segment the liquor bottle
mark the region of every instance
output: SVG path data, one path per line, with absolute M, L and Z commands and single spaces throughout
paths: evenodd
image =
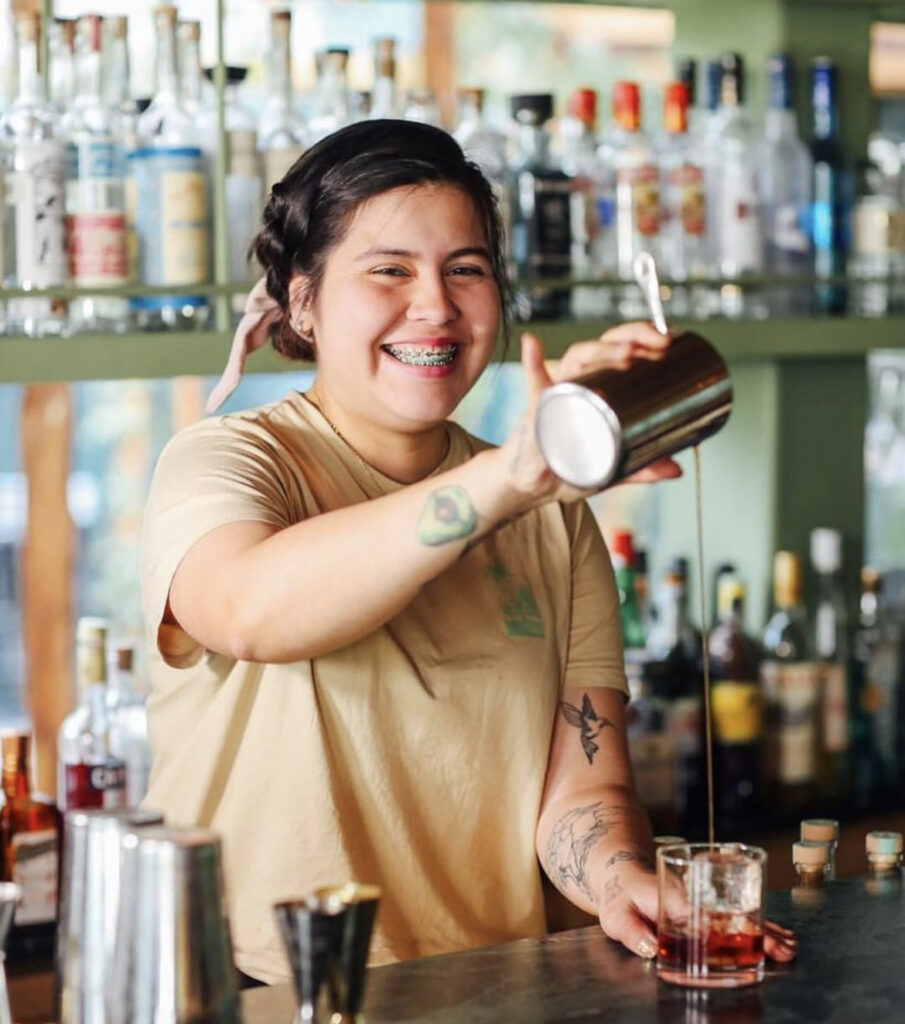
M 66 282 L 65 203 L 66 150 L 57 132 L 57 117 L 53 108 L 47 101 L 40 61 L 41 17 L 36 15 L 20 15 L 16 22 L 18 53 L 18 93 L 10 109 L 0 123 L 0 147 L 4 177 L 3 198 L 4 274 L 6 286 L 36 288 L 59 286 Z M 63 333 L 65 305 L 45 298 L 11 299 L 7 304 L 6 327 L 9 332 L 36 335 Z
M 553 97 L 549 94 L 514 95 L 511 99 L 511 112 L 516 125 L 515 150 L 511 161 L 508 188 L 510 200 L 510 244 L 513 275 L 517 281 L 533 278 L 566 278 L 571 274 L 571 182 L 567 175 L 552 162 L 549 153 L 550 138 L 546 126 L 553 114 Z M 534 286 L 517 287 L 515 297 L 516 314 L 521 319 L 555 319 L 568 314 L 570 305 L 569 289 Z
M 706 190 L 706 165 L 700 141 L 689 133 L 688 111 L 689 97 L 687 86 L 679 81 L 667 85 L 664 92 L 664 123 L 666 135 L 660 156 L 664 188 L 663 203 L 662 258 L 661 268 L 665 276 L 673 281 L 669 304 L 674 315 L 707 315 L 709 304 L 703 287 L 685 284 L 689 278 L 705 278 L 712 275 L 708 229 L 708 206 Z
M 662 673 L 648 676 L 644 652 L 630 649 L 626 654 L 626 674 L 629 687 L 630 699 L 626 709 L 626 734 L 631 766 L 638 798 L 649 814 L 654 828 L 659 832 L 671 832 L 677 829 L 680 821 L 676 801 L 677 760 L 673 736 L 668 727 L 668 716 L 670 704 L 669 681 Z
M 667 695 L 666 730 L 672 737 L 675 757 L 675 788 L 674 803 L 678 817 L 686 829 L 694 829 L 703 822 L 706 796 L 706 783 L 703 758 L 703 735 L 700 636 L 690 623 L 688 612 L 687 569 L 684 559 L 673 559 L 668 568 L 658 589 L 656 616 L 648 634 L 645 673 L 650 681 L 661 677 L 663 682 L 653 688 Z
M 813 118 L 811 153 L 813 165 L 813 204 L 811 218 L 814 275 L 818 278 L 831 278 L 845 273 L 848 243 L 848 210 L 846 172 L 842 150 L 838 137 L 837 84 L 838 75 L 835 63 L 827 57 L 818 57 L 812 62 L 811 75 Z M 815 291 L 815 303 L 817 311 L 838 314 L 846 311 L 847 295 L 844 284 L 837 283 L 817 284 Z
M 506 167 L 505 138 L 503 134 L 490 126 L 483 117 L 485 94 L 483 88 L 461 87 L 457 89 L 458 111 L 457 124 L 452 133 L 468 158 L 477 164 L 492 183 L 501 183 L 505 175 Z
M 147 285 L 189 287 L 207 280 L 209 268 L 209 210 L 204 160 L 197 124 L 184 108 L 180 96 L 176 40 L 176 9 L 168 4 L 154 9 L 156 52 L 157 91 L 139 120 L 140 148 L 128 156 L 131 165 L 130 186 L 142 200 L 135 204 L 141 282 Z M 149 329 L 194 328 L 203 325 L 207 314 L 207 300 L 184 290 L 178 294 L 135 298 L 129 302 L 139 326 Z
M 0 811 L 0 843 L 2 847 L 2 878 L 20 885 L 22 897 L 16 908 L 12 929 L 5 945 L 9 957 L 44 955 L 51 953 L 54 947 L 56 927 L 62 820 L 59 811 L 48 798 L 32 793 L 30 757 L 32 738 L 29 732 L 11 731 L 0 734 L 0 752 L 2 756 L 2 787 L 6 802 Z
M 783 810 L 802 807 L 813 796 L 817 773 L 819 690 L 820 677 L 817 664 L 810 656 L 805 612 L 802 600 L 802 577 L 800 559 L 789 551 L 778 551 L 774 558 L 774 612 L 764 629 L 761 673 L 766 715 L 766 744 L 767 776 L 776 806 Z
M 404 119 L 438 127 L 442 127 L 438 104 L 434 91 L 429 88 L 412 88 L 407 91 L 403 114 Z
M 347 75 L 349 52 L 348 48 L 332 47 L 316 53 L 317 80 L 309 99 L 309 109 L 307 122 L 311 143 L 316 142 L 349 122 L 349 105 Z
M 829 855 L 828 843 L 819 841 L 801 840 L 793 844 L 792 860 L 796 875 L 796 881 L 790 892 L 791 902 L 797 907 L 817 909 L 826 902 L 825 884 L 829 877 L 828 859 Z
M 396 40 L 391 37 L 380 37 L 375 40 L 374 73 L 371 108 L 369 117 L 373 119 L 390 119 L 399 117 L 399 108 L 396 86 L 396 59 L 395 52 Z
M 84 617 L 79 620 L 77 628 L 77 672 L 82 702 L 62 723 L 58 738 L 58 799 L 63 810 L 90 808 L 119 809 L 125 805 L 127 789 L 126 765 L 121 759 L 112 755 L 110 747 L 110 725 L 107 707 L 106 621 L 98 618 Z
M 826 879 L 833 880 L 836 876 L 836 857 L 839 840 L 839 822 L 834 819 L 813 819 L 803 819 L 800 824 L 800 840 L 805 841 L 821 842 L 826 844 L 827 852 Z
M 837 798 L 847 790 L 850 781 L 849 764 L 849 682 L 848 673 L 849 651 L 846 604 L 841 579 L 841 535 L 837 530 L 819 528 L 812 531 L 810 540 L 811 560 L 817 580 L 813 622 L 813 651 L 819 665 L 821 698 L 819 758 L 819 787 L 828 797 Z
M 125 764 L 127 785 L 126 794 L 126 807 L 133 808 L 138 806 L 147 793 L 152 759 L 148 738 L 147 717 L 144 698 L 136 689 L 134 671 L 134 649 L 129 644 L 112 645 L 108 653 L 108 672 L 107 707 L 110 725 L 110 753 Z
M 620 278 L 630 283 L 620 289 L 619 312 L 624 317 L 647 316 L 647 304 L 634 280 L 633 264 L 638 252 L 646 251 L 659 260 L 662 219 L 660 172 L 653 146 L 642 130 L 639 86 L 633 82 L 621 81 L 614 84 L 613 99 L 613 117 L 617 127 L 612 139 L 612 159 L 616 174 L 616 262 Z
M 682 58 L 676 62 L 676 80 L 685 86 L 687 105 L 688 133 L 696 138 L 700 136 L 702 127 L 704 111 L 698 106 L 699 93 L 697 87 L 698 63 L 694 58 Z
M 76 50 L 77 90 L 70 107 L 62 122 L 62 133 L 67 141 L 66 219 L 70 278 L 73 284 L 84 287 L 117 287 L 126 283 L 128 271 L 124 161 L 114 129 L 114 117 L 102 99 L 102 58 L 101 19 L 99 15 L 82 15 L 76 22 Z M 76 332 L 125 331 L 128 321 L 128 303 L 124 298 L 88 297 L 70 302 L 70 328 Z
M 888 279 L 902 276 L 903 254 L 897 226 L 902 223 L 897 182 L 890 188 L 879 168 L 868 159 L 855 162 L 855 198 L 852 209 L 851 248 L 848 263 L 848 273 L 854 280 L 850 297 L 850 308 L 852 313 L 859 316 L 883 316 L 889 311 L 891 303 L 899 304 L 901 286 L 892 286 Z
M 751 827 L 751 818 L 760 810 L 761 796 L 763 725 L 763 699 L 759 676 L 759 653 L 755 642 L 745 635 L 742 625 L 745 595 L 744 584 L 733 576 L 725 575 L 720 579 L 717 605 L 718 622 L 709 635 L 707 647 L 710 666 L 712 716 L 716 791 L 715 796 L 716 810 L 727 833 L 734 828 Z
M 744 70 L 741 56 L 727 52 L 722 58 L 719 134 L 715 155 L 715 170 L 719 178 L 716 212 L 717 263 L 721 277 L 740 283 L 724 285 L 721 290 L 721 310 L 725 316 L 762 315 L 763 303 L 744 290 L 743 278 L 750 274 L 761 274 L 764 269 L 764 245 L 757 154 L 759 141 L 744 104 Z
M 216 126 L 216 113 L 210 96 L 205 96 L 205 81 L 201 65 L 200 46 L 201 22 L 194 19 L 179 19 L 176 27 L 179 93 L 181 105 L 187 115 L 195 119 L 202 119 Z M 206 123 L 205 131 L 210 131 Z
M 792 61 L 787 55 L 772 56 L 768 64 L 770 105 L 766 115 L 765 133 L 761 150 L 761 172 L 767 265 L 773 275 L 802 277 L 810 273 L 811 259 L 808 220 L 810 208 L 811 170 L 810 156 L 798 133 L 794 108 Z M 772 315 L 790 315 L 807 313 L 809 306 L 806 288 L 799 284 L 770 287 L 768 301 Z
M 291 10 L 276 10 L 270 14 L 270 43 L 269 56 L 265 65 L 266 77 L 266 97 L 259 124 L 259 145 L 263 158 L 264 187 L 268 192 L 274 183 L 279 181 L 305 150 L 305 129 L 296 112 L 293 97 L 291 50 Z
M 623 643 L 625 648 L 642 650 L 645 646 L 646 633 L 640 610 L 635 583 L 635 553 L 632 532 L 625 530 L 614 531 L 611 553 L 616 584 L 619 598 Z
M 596 124 L 597 120 L 597 94 L 593 89 L 580 88 L 570 95 L 568 116 L 560 120 L 559 136 L 561 145 L 560 167 L 572 181 L 571 206 L 571 272 L 574 277 L 588 279 L 612 275 L 615 271 L 615 236 L 613 223 L 615 202 L 615 181 L 610 169 L 597 156 Z M 577 319 L 604 316 L 611 312 L 611 293 L 608 287 L 597 285 L 575 285 L 572 291 L 572 313 Z
M 75 49 L 76 19 L 56 17 L 48 23 L 49 89 L 49 100 L 57 115 L 61 116 L 68 109 L 76 90 L 76 69 Z

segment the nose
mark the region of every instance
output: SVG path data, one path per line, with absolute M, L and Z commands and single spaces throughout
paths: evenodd
M 408 319 L 438 325 L 450 323 L 459 316 L 459 310 L 452 296 L 449 281 L 442 272 L 420 273 L 413 283 L 407 315 Z

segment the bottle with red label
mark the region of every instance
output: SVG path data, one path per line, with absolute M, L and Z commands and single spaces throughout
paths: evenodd
M 85 617 L 79 620 L 77 631 L 77 672 L 81 696 L 80 706 L 63 721 L 58 738 L 58 800 L 63 811 L 81 808 L 119 809 L 126 806 L 127 774 L 125 761 L 111 752 L 109 716 L 108 712 L 106 647 L 107 627 L 104 619 Z
M 2 785 L 5 801 L 0 814 L 0 844 L 2 848 L 2 879 L 19 885 L 22 895 L 16 908 L 12 928 L 6 943 L 6 952 L 9 957 L 48 954 L 53 950 L 56 928 L 61 830 L 61 814 L 49 799 L 32 792 L 30 757 L 32 738 L 30 733 L 16 730 L 0 734 L 0 752 L 2 756 Z
M 709 215 L 706 185 L 706 168 L 703 148 L 689 133 L 688 109 L 689 93 L 686 83 L 674 82 L 667 85 L 664 94 L 664 117 L 665 137 L 661 157 L 663 180 L 663 213 L 661 270 L 665 277 L 672 280 L 670 306 L 673 314 L 707 316 L 708 299 L 704 286 L 685 283 L 694 278 L 704 279 L 713 276 L 712 256 L 709 242 Z
M 613 165 L 616 170 L 616 209 L 615 214 L 617 265 L 620 278 L 634 282 L 633 263 L 636 255 L 642 251 L 650 252 L 656 259 L 660 259 L 662 216 L 660 171 L 654 146 L 642 130 L 640 92 L 638 83 L 622 81 L 615 83 L 613 97 L 613 117 L 617 128 L 611 140 Z M 633 283 L 622 289 L 619 311 L 622 316 L 648 315 L 646 303 L 637 286 Z

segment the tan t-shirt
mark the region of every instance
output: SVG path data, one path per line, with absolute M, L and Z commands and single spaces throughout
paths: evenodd
M 374 964 L 540 935 L 545 925 L 535 834 L 553 722 L 561 687 L 608 685 L 625 691 L 616 593 L 609 558 L 587 505 L 547 505 L 497 530 L 420 591 L 416 599 L 384 627 L 331 655 L 292 664 L 248 664 L 201 648 L 184 630 L 160 625 L 173 575 L 192 544 L 213 528 L 238 520 L 261 520 L 281 527 L 374 497 L 401 487 L 375 471 L 372 478 L 315 408 L 295 393 L 272 405 L 197 423 L 174 437 L 159 460 L 146 509 L 142 553 L 142 587 L 152 687 L 148 708 L 154 762 L 147 805 L 162 810 L 170 824 L 207 824 L 221 833 L 236 960 L 243 971 L 267 981 L 286 980 L 289 972 L 272 913 L 272 903 L 349 879 L 379 884 L 383 893 L 372 950 Z M 450 450 L 438 472 L 462 463 L 485 445 L 452 423 Z

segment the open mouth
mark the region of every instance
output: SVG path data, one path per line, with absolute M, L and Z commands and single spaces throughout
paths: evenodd
M 383 350 L 395 359 L 407 365 L 429 367 L 441 367 L 449 365 L 454 361 L 459 347 L 456 343 L 442 345 L 422 346 L 408 344 L 383 346 Z

